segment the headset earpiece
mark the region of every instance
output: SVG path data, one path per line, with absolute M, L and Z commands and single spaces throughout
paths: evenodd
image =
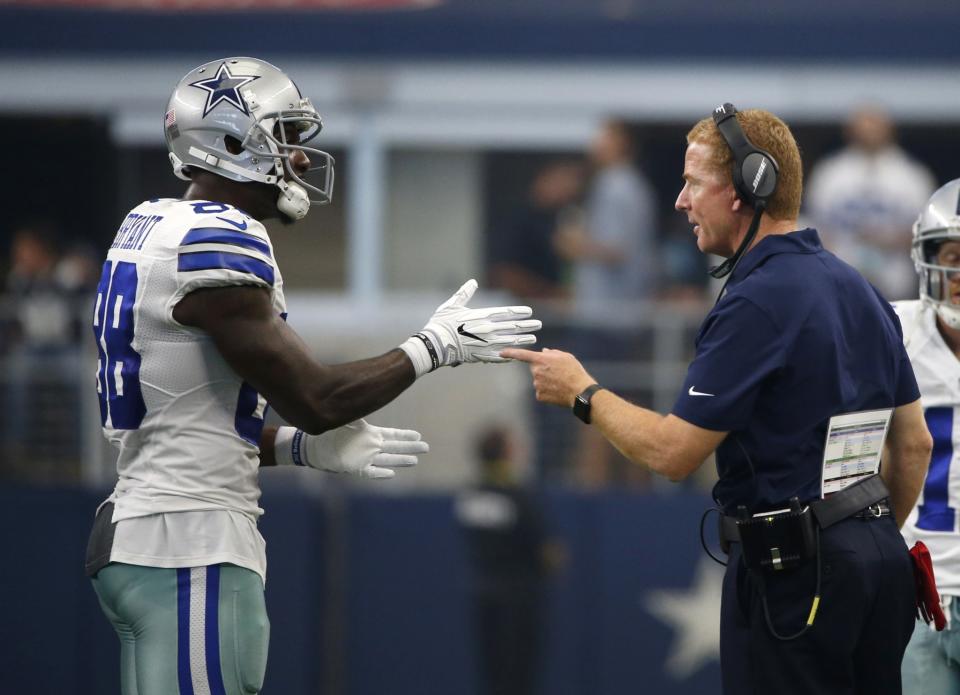
M 719 279 L 730 275 L 735 268 L 755 237 L 759 227 L 760 220 L 769 198 L 775 191 L 778 177 L 778 166 L 773 156 L 751 143 L 741 128 L 735 115 L 738 111 L 731 103 L 725 103 L 715 109 L 713 113 L 714 122 L 733 154 L 732 181 L 740 199 L 754 209 L 753 219 L 744 238 L 735 253 L 719 265 L 711 268 L 709 272 L 712 277 Z M 726 287 L 726 282 L 717 299 L 723 297 L 723 291 Z
M 725 103 L 714 110 L 713 117 L 718 129 L 732 152 L 734 158 L 732 176 L 735 189 L 743 201 L 755 208 L 759 205 L 764 205 L 776 188 L 778 176 L 778 165 L 771 154 L 755 146 L 745 135 L 735 115 L 738 111 L 731 103 Z

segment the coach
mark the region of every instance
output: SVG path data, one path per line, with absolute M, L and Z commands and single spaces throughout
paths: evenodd
M 814 229 L 796 230 L 802 190 L 802 162 L 792 132 L 778 117 L 761 110 L 738 111 L 726 103 L 688 132 L 682 188 L 675 205 L 693 223 L 699 251 L 728 258 L 712 275 L 726 278 L 726 286 L 698 332 L 695 357 L 671 414 L 665 416 L 636 406 L 599 387 L 574 356 L 560 351 L 505 350 L 503 355 L 529 362 L 538 400 L 573 409 L 576 416 L 598 428 L 626 457 L 674 480 L 683 480 L 715 451 L 719 479 L 713 494 L 722 512 L 722 537 L 729 552 L 722 599 L 721 652 L 723 692 L 730 695 L 753 693 L 900 694 L 900 663 L 915 622 L 912 565 L 898 529 L 920 493 L 932 447 L 920 404 L 918 389 L 892 308 L 857 272 L 824 249 Z M 880 474 L 820 501 L 822 465 L 828 424 L 835 415 L 893 409 Z M 793 498 L 814 513 L 786 515 L 792 523 L 807 520 L 812 528 L 798 559 L 782 563 L 777 547 L 764 549 L 766 563 L 759 567 L 753 542 L 740 525 L 765 512 L 789 508 Z

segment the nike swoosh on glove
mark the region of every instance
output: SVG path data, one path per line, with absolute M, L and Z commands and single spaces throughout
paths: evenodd
M 400 346 L 410 357 L 418 377 L 441 366 L 454 366 L 470 362 L 499 363 L 512 361 L 499 355 L 504 348 L 532 345 L 537 341 L 532 333 L 543 326 L 539 320 L 531 319 L 532 309 L 527 306 L 507 306 L 471 309 L 467 306 L 479 284 L 472 278 L 439 307 L 421 332 L 417 333 Z

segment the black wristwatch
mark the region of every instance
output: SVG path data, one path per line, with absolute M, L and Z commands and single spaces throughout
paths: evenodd
M 585 423 L 590 425 L 591 419 L 591 400 L 594 394 L 603 387 L 595 383 L 586 388 L 579 394 L 575 398 L 572 410 L 573 414 Z

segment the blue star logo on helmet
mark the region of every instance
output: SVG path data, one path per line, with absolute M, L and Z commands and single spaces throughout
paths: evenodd
M 236 75 L 232 74 L 229 67 L 226 63 L 222 63 L 214 77 L 190 83 L 190 86 L 207 91 L 207 97 L 202 117 L 205 118 L 219 103 L 227 103 L 233 106 L 246 115 L 250 115 L 246 104 L 238 89 L 260 77 L 255 75 Z

